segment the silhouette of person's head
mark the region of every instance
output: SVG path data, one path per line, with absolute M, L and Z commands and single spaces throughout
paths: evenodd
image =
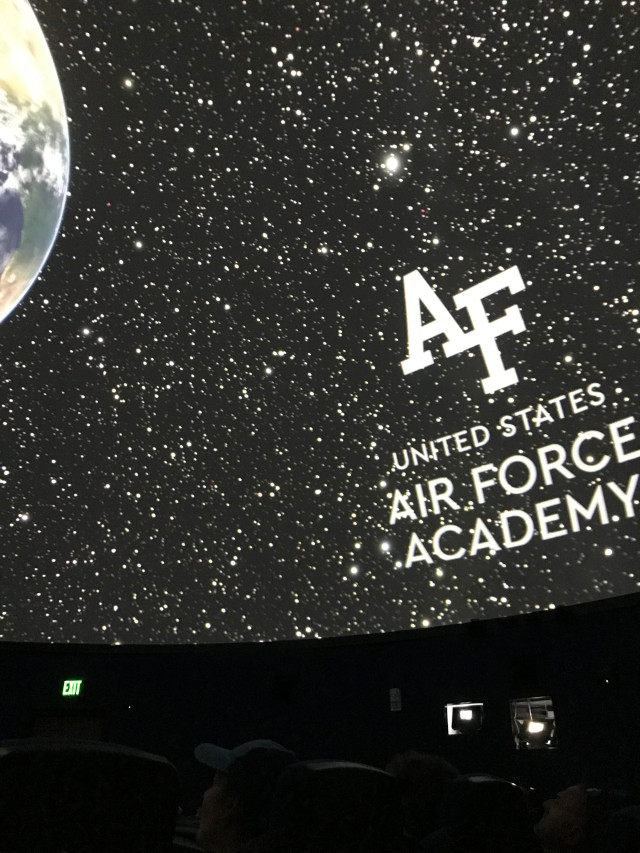
M 235 853 L 249 840 L 256 837 L 263 831 L 275 783 L 283 769 L 296 760 L 294 754 L 275 743 L 254 741 L 231 750 L 225 750 L 209 744 L 201 744 L 196 751 L 196 757 L 216 770 L 212 785 L 205 791 L 199 813 L 200 821 L 197 839 L 203 849 L 212 853 Z

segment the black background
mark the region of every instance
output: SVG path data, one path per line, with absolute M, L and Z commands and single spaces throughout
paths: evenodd
M 403 481 L 390 471 L 393 451 L 479 423 L 495 424 L 502 415 L 599 381 L 606 405 L 511 441 L 495 436 L 481 454 L 452 458 L 432 471 L 462 484 L 471 466 L 558 441 L 637 413 L 637 108 L 636 6 L 630 3 L 442 3 L 284 2 L 59 4 L 42 0 L 34 5 L 56 62 L 70 118 L 72 164 L 69 199 L 58 242 L 36 285 L 0 330 L 1 395 L 0 462 L 6 471 L 0 501 L 3 639 L 125 643 L 263 640 L 380 632 L 545 608 L 636 590 L 636 520 L 623 520 L 579 534 L 445 565 L 402 568 L 411 524 L 389 527 L 390 490 Z M 505 365 L 517 367 L 519 383 L 489 397 L 481 391 L 484 362 L 476 350 L 446 360 L 434 341 L 435 366 L 404 378 L 399 365 L 407 350 L 401 276 L 418 267 L 451 311 L 453 294 L 516 264 L 527 284 L 526 292 L 489 303 L 497 315 L 517 301 L 527 332 L 499 339 Z M 528 494 L 511 503 L 496 498 L 483 514 L 492 523 L 501 509 L 561 494 L 565 487 Z M 602 476 L 625 484 L 634 466 L 610 466 Z M 572 493 L 589 496 L 598 479 L 584 475 Z M 445 519 L 469 528 L 476 512 Z M 384 165 L 393 153 L 402 165 L 392 173 Z

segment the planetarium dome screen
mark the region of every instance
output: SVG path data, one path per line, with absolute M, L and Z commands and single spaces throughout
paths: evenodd
M 3 67 L 0 96 L 0 257 L 4 304 L 0 335 L 0 558 L 2 569 L 0 636 L 3 640 L 118 644 L 256 641 L 371 634 L 493 618 L 632 593 L 640 584 L 637 556 L 640 461 L 638 240 L 637 5 L 634 0 L 539 2 L 273 2 L 144 3 L 33 0 L 34 19 L 53 59 L 47 71 L 16 88 Z M 2 30 L 3 60 L 29 57 L 35 41 L 19 27 Z M 12 15 L 27 0 L 0 0 L 0 14 Z M 28 114 L 21 99 L 27 90 L 38 106 Z

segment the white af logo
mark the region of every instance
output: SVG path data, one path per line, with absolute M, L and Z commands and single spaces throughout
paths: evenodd
M 434 360 L 431 350 L 424 348 L 424 342 L 441 334 L 448 338 L 442 347 L 445 356 L 450 357 L 475 347 L 479 347 L 489 375 L 481 381 L 484 393 L 489 394 L 519 381 L 515 368 L 505 369 L 496 339 L 506 333 L 519 334 L 526 329 L 518 305 L 509 306 L 503 315 L 490 321 L 482 301 L 502 289 L 508 289 L 512 295 L 524 290 L 525 286 L 517 267 L 515 266 L 473 286 L 453 296 L 456 309 L 466 308 L 471 322 L 472 331 L 464 332 L 432 288 L 417 270 L 403 277 L 408 337 L 408 357 L 400 363 L 405 375 L 432 365 Z M 433 320 L 423 325 L 422 320 L 421 305 L 432 314 Z

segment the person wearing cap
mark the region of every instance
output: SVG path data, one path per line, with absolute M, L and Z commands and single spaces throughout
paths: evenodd
M 199 813 L 199 826 L 196 838 L 199 845 L 210 853 L 239 853 L 245 845 L 263 831 L 274 785 L 283 769 L 297 760 L 294 753 L 279 744 L 269 740 L 255 740 L 240 745 L 231 750 L 208 743 L 201 743 L 194 752 L 196 758 L 216 771 L 212 785 L 205 791 Z

